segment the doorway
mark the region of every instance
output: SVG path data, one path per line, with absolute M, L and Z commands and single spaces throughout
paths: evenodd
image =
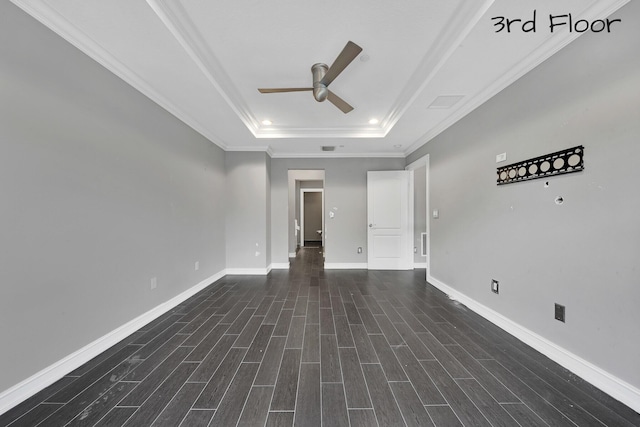
M 321 188 L 300 188 L 300 247 L 323 247 L 324 221 L 324 190 Z
M 414 172 L 413 188 L 414 198 L 414 205 L 412 211 L 413 221 L 414 268 L 424 268 L 426 272 L 426 277 L 429 277 L 430 255 L 431 216 L 429 205 L 429 153 L 408 165 L 405 169 Z
M 322 190 L 323 199 L 324 199 L 325 177 L 325 171 L 320 169 L 288 169 L 288 209 L 289 213 L 288 240 L 289 258 L 296 258 L 299 249 L 304 246 L 303 225 L 302 216 L 302 202 L 303 192 L 300 190 Z M 321 242 L 323 253 L 326 241 L 326 226 L 323 218 L 321 227 L 313 226 L 307 227 L 318 235 L 317 230 L 321 230 Z M 314 240 L 319 238 L 313 236 Z

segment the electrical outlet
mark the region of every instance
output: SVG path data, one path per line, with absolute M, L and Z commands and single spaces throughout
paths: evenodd
M 150 289 L 152 290 L 156 289 L 157 285 L 157 279 L 156 277 L 152 277 L 150 281 Z
M 555 319 L 565 323 L 565 306 L 555 303 Z
M 362 247 L 358 247 L 357 249 L 357 253 L 360 254 L 362 253 Z
M 195 271 L 198 271 L 199 269 L 199 261 L 196 261 L 194 267 Z
M 492 280 L 491 285 L 491 289 L 493 293 L 498 294 L 499 294 L 499 283 L 497 280 L 493 279 Z

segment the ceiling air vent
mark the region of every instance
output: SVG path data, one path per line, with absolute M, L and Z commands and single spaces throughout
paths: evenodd
M 465 96 L 461 95 L 444 95 L 436 97 L 434 101 L 427 107 L 433 109 L 445 109 L 450 108 L 458 102 Z
M 322 146 L 322 151 L 329 152 L 334 151 L 336 147 L 334 146 Z

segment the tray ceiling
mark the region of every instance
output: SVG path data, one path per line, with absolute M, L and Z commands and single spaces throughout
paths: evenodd
M 548 30 L 548 14 L 572 13 L 573 17 L 592 20 L 610 15 L 629 0 L 542 0 L 534 3 L 503 0 L 474 0 L 381 2 L 328 0 L 319 5 L 308 1 L 286 0 L 276 2 L 241 0 L 231 2 L 152 0 L 13 0 L 11 1 L 213 142 L 228 151 L 265 150 L 275 157 L 406 156 L 576 38 L 579 33 Z M 328 102 L 317 103 L 310 92 L 259 94 L 257 87 L 310 87 L 312 64 L 322 62 L 330 65 L 350 39 L 364 50 L 331 85 L 332 90 L 356 109 L 346 115 Z M 495 33 L 493 16 L 531 19 L 534 8 L 537 12 L 537 32 L 525 33 L 521 31 Z M 334 152 L 321 152 L 322 145 L 338 146 Z

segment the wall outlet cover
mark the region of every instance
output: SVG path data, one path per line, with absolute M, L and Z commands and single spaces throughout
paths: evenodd
M 493 279 L 492 280 L 491 285 L 491 289 L 493 293 L 499 294 L 499 283 L 497 280 Z
M 565 321 L 565 306 L 555 303 L 555 319 L 564 323 Z

